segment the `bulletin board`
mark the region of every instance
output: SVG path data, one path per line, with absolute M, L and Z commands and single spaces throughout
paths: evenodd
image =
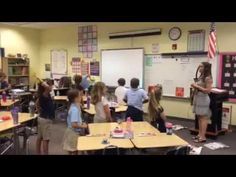
M 62 50 L 57 50 L 53 49 L 55 50 L 51 50 L 51 71 L 52 75 L 66 75 L 67 73 L 67 50 L 61 49 Z
M 229 101 L 231 101 L 236 102 L 236 52 L 227 52 L 225 53 L 220 53 L 219 71 L 218 80 L 218 87 L 226 90 L 229 91 Z

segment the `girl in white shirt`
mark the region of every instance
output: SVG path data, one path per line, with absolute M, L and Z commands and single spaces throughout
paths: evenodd
M 92 90 L 91 97 L 91 101 L 95 106 L 95 112 L 96 112 L 94 116 L 94 123 L 101 123 L 108 122 L 112 121 L 111 113 L 110 112 L 109 103 L 107 99 L 105 98 L 105 94 L 107 90 L 107 89 L 104 83 L 102 82 L 96 82 Z

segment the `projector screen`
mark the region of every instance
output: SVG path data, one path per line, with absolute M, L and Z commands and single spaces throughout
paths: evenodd
M 113 87 L 118 85 L 117 81 L 118 81 L 119 78 L 125 78 L 126 82 L 126 87 L 130 87 L 130 80 L 135 77 L 139 79 L 140 81 L 139 87 L 143 87 L 143 83 L 144 57 L 144 52 L 143 48 L 139 48 L 141 49 L 122 49 L 106 50 L 102 50 L 101 53 L 101 79 L 107 86 L 111 86 Z

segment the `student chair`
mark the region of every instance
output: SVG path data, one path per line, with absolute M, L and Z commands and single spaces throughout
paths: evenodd
M 30 138 L 32 136 L 37 135 L 37 118 L 34 119 L 30 122 L 24 125 L 23 127 L 19 128 L 17 133 L 19 137 L 23 137 L 23 148 L 25 152 L 26 156 L 27 155 L 29 154 L 29 150 Z
M 13 146 L 13 134 L 11 133 L 7 134 L 4 134 L 4 135 L 0 137 L 0 155 L 3 155 L 9 151 Z
M 119 149 L 117 146 L 111 145 L 106 146 L 103 150 L 103 153 L 101 154 L 106 155 L 119 155 L 120 154 Z
M 191 150 L 189 146 L 178 146 L 178 147 L 171 149 L 167 151 L 166 155 L 189 155 L 190 154 L 190 150 Z

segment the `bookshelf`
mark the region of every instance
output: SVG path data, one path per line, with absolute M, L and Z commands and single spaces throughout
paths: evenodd
M 2 60 L 2 68 L 3 72 L 7 75 L 8 82 L 11 84 L 12 88 L 20 88 L 25 87 L 29 88 L 29 59 L 18 58 L 14 58 L 4 57 Z

